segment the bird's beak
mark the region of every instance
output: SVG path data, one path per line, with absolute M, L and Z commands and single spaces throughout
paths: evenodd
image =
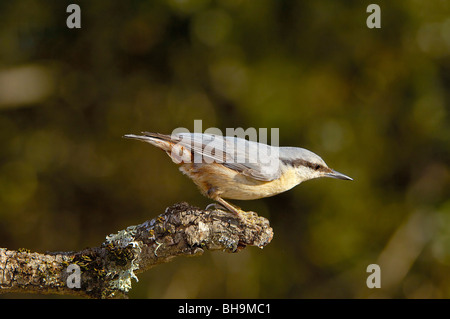
M 344 180 L 354 180 L 350 177 L 345 175 L 334 170 L 331 170 L 331 172 L 325 174 L 326 177 L 329 177 Z

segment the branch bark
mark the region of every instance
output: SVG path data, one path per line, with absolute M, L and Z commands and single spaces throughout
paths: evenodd
M 89 248 L 76 252 L 54 252 L 41 254 L 22 249 L 16 251 L 0 248 L 0 293 L 10 292 L 71 295 L 94 298 L 125 298 L 134 280 L 138 281 L 137 274 L 146 271 L 159 264 L 168 262 L 178 256 L 199 256 L 206 250 L 220 250 L 228 252 L 237 252 L 249 245 L 262 248 L 270 242 L 273 236 L 273 232 L 268 220 L 252 212 L 245 213 L 245 218 L 241 219 L 232 213 L 220 210 L 207 211 L 191 206 L 186 203 L 179 203 L 167 208 L 164 213 L 139 225 L 129 227 L 114 234 L 109 235 L 99 247 Z

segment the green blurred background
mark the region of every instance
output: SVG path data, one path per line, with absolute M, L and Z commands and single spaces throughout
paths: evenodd
M 320 155 L 331 167 L 354 178 L 354 182 L 324 179 L 310 181 L 276 197 L 235 203 L 270 219 L 275 238 L 265 249 L 250 247 L 237 254 L 209 252 L 198 258 L 180 258 L 140 275 L 130 294 L 130 298 L 450 298 L 450 133 L 449 112 L 450 90 L 450 1 L 375 1 L 185 0 L 77 1 L 81 8 L 81 29 L 66 28 L 66 7 L 74 1 L 31 0 L 0 1 L 0 247 L 15 249 L 22 247 L 41 252 L 77 250 L 102 243 L 108 234 L 155 217 L 172 204 L 183 201 L 203 208 L 210 203 L 161 151 L 149 145 L 120 138 L 123 134 L 145 131 L 168 133 L 181 126 L 193 131 L 195 118 L 203 121 L 203 128 L 280 128 L 280 145 L 305 147 Z M 381 6 L 381 29 L 366 28 L 367 6 L 374 1 Z M 377 263 L 381 268 L 381 289 L 367 289 L 367 265 Z

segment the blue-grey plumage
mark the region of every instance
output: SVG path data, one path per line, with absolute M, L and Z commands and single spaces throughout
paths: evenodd
M 347 180 L 353 180 L 347 176 L 331 169 L 327 165 L 318 155 L 306 149 L 294 147 L 277 147 L 240 138 L 198 133 L 182 133 L 170 135 L 155 133 L 144 132 L 140 135 L 129 134 L 124 137 L 147 142 L 165 151 L 179 167 L 181 171 L 192 179 L 204 195 L 219 202 L 230 210 L 239 214 L 238 208 L 230 204 L 223 199 L 249 200 L 272 196 L 288 190 L 307 180 L 322 177 L 329 177 Z

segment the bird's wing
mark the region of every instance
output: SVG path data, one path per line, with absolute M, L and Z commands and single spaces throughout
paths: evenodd
M 180 133 L 175 135 L 178 143 L 194 152 L 194 162 L 205 163 L 210 163 L 214 162 L 219 163 L 242 174 L 255 179 L 263 181 L 271 181 L 281 177 L 281 171 L 278 151 L 278 147 L 274 147 L 264 144 L 246 140 L 241 138 L 207 134 L 195 133 Z M 198 156 L 196 161 L 195 153 Z

